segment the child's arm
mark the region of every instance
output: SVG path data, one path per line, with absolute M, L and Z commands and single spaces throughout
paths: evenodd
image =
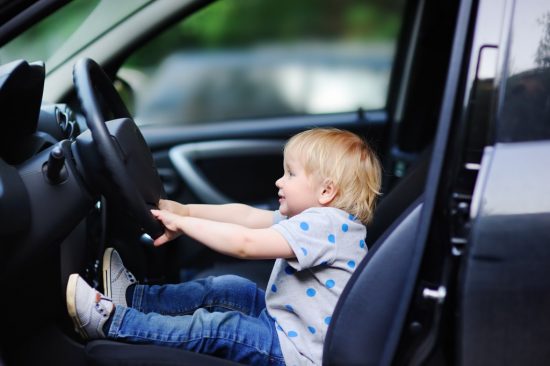
M 296 256 L 282 235 L 272 228 L 254 229 L 231 223 L 226 223 L 186 216 L 180 216 L 166 211 L 152 210 L 153 215 L 162 222 L 166 228 L 166 232 L 154 242 L 155 246 L 161 245 L 184 233 L 214 250 L 227 255 L 244 259 L 260 259 L 291 258 Z
M 218 205 L 200 204 L 190 204 L 184 205 L 174 201 L 168 200 L 160 200 L 159 205 L 159 209 L 171 212 L 181 216 L 188 216 L 216 221 L 241 225 L 250 228 L 269 228 L 273 223 L 273 213 L 272 211 L 255 208 L 244 204 L 235 203 Z

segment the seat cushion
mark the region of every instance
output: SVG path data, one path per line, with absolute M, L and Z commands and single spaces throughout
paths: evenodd
M 86 357 L 89 364 L 94 365 L 148 365 L 209 366 L 234 366 L 240 364 L 211 356 L 173 348 L 150 345 L 135 345 L 112 341 L 102 340 L 90 341 L 86 346 Z

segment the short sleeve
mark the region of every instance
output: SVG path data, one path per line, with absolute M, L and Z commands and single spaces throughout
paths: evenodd
M 337 256 L 337 251 L 339 236 L 330 217 L 322 212 L 314 209 L 309 209 L 298 215 L 286 220 L 281 221 L 277 224 L 273 225 L 273 229 L 277 230 L 287 241 L 296 256 L 296 260 L 286 260 L 296 271 L 321 265 L 332 264 Z

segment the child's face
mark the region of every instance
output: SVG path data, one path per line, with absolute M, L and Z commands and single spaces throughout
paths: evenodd
M 319 196 L 322 191 L 322 187 L 318 179 L 314 175 L 308 176 L 305 171 L 301 161 L 290 153 L 285 155 L 284 162 L 284 175 L 276 181 L 276 185 L 279 189 L 278 193 L 280 206 L 279 210 L 281 214 L 290 217 L 294 216 L 311 207 L 321 207 L 319 200 Z

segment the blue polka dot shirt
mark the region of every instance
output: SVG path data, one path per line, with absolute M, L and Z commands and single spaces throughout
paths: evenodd
M 273 228 L 284 237 L 297 258 L 276 260 L 266 291 L 266 301 L 269 314 L 276 319 L 276 328 L 286 364 L 321 364 L 324 339 L 337 301 L 351 275 L 367 252 L 367 248 L 364 244 L 366 229 L 364 225 L 352 215 L 342 210 L 329 207 L 309 209 L 289 219 L 282 216 L 276 210 Z

